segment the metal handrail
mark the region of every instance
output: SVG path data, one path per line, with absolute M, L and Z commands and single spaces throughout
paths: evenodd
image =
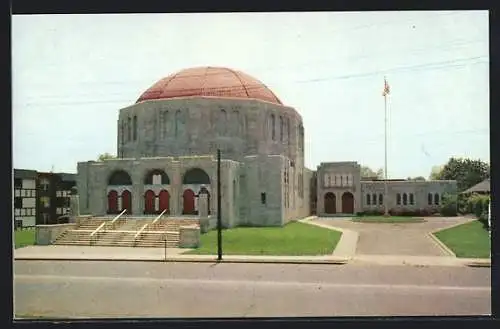
M 93 236 L 97 234 L 106 224 L 106 221 L 103 222 L 103 223 L 90 234 L 91 239 L 91 243 L 92 241 Z M 125 209 L 111 221 L 112 226 L 116 220 L 122 215 L 126 212 L 126 209 Z
M 111 224 L 111 225 L 114 229 L 114 224 L 119 218 L 120 217 L 127 211 L 127 209 L 123 209 L 125 210 L 121 210 L 123 211 L 113 219 L 110 224 Z
M 164 209 L 160 215 L 155 218 L 151 224 L 153 224 L 161 218 L 166 211 L 168 209 Z
M 148 223 L 144 224 L 146 225 L 142 225 L 144 226 L 135 234 L 134 239 L 138 239 L 137 238 L 143 231 L 148 225 Z

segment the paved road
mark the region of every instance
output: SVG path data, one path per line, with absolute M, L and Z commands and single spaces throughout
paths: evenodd
M 399 255 L 422 256 L 447 256 L 446 252 L 434 241 L 428 235 L 429 233 L 439 229 L 443 229 L 458 224 L 464 223 L 471 220 L 470 218 L 455 217 L 449 218 L 432 217 L 426 219 L 426 222 L 418 223 L 360 223 L 344 219 L 328 218 L 315 219 L 314 222 L 355 231 L 359 233 L 359 238 L 356 251 L 356 254 L 367 255 Z
M 219 264 L 120 262 L 15 261 L 15 304 L 16 316 L 81 317 L 194 317 L 290 316 L 431 315 L 487 315 L 491 313 L 490 290 L 491 277 L 489 268 L 430 267 L 426 268 L 403 266 L 237 264 Z

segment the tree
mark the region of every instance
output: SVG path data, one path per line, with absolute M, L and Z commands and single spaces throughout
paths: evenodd
M 384 177 L 384 172 L 382 168 L 378 169 L 376 172 L 367 166 L 361 166 L 361 177 L 364 178 L 372 178 L 374 177 L 379 179 L 383 179 Z
M 458 191 L 463 191 L 490 177 L 490 165 L 482 160 L 474 160 L 467 158 L 451 158 L 436 175 L 437 180 L 457 180 L 457 187 Z
M 429 180 L 438 180 L 440 175 L 442 171 L 444 166 L 442 165 L 438 166 L 433 166 L 431 170 L 431 172 L 429 176 Z
M 408 177 L 407 180 L 414 181 L 426 181 L 425 177 L 421 176 L 416 176 L 418 177 Z
M 107 152 L 106 153 L 100 154 L 97 159 L 97 161 L 103 161 L 109 159 L 114 159 L 117 157 Z

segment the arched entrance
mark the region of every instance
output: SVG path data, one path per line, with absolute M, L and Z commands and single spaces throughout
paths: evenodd
M 108 199 L 108 214 L 117 214 L 118 212 L 118 195 L 117 191 L 113 190 L 110 190 L 107 197 Z
M 336 212 L 336 198 L 334 193 L 330 192 L 329 192 L 325 194 L 324 199 L 324 203 L 325 213 L 328 214 L 335 214 Z
M 121 195 L 122 201 L 122 207 L 121 211 L 123 211 L 124 209 L 128 210 L 124 213 L 128 214 L 131 214 L 132 212 L 132 195 L 130 191 L 126 190 L 124 190 Z
M 155 194 L 152 190 L 148 190 L 145 194 L 145 214 L 154 214 L 155 212 Z
M 183 214 L 195 214 L 195 193 L 190 189 L 188 189 L 184 191 L 183 196 Z
M 161 190 L 161 191 L 159 194 L 159 213 L 163 212 L 163 210 L 166 210 L 166 212 L 164 213 L 168 214 L 170 213 L 169 208 L 169 201 L 170 197 L 169 192 L 165 190 Z
M 201 184 L 210 185 L 210 178 L 208 174 L 203 170 L 199 168 L 192 168 L 185 173 L 183 177 L 183 184 L 187 185 L 188 184 L 195 184 L 193 185 Z
M 349 214 L 350 214 L 354 213 L 354 198 L 353 194 L 349 192 L 345 192 L 342 196 L 342 213 Z

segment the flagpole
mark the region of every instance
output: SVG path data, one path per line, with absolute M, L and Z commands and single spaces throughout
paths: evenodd
M 386 80 L 384 77 L 384 133 L 384 142 L 385 146 L 384 149 L 384 177 L 385 175 L 384 184 L 384 195 L 385 193 L 384 200 L 385 200 L 384 205 L 385 206 L 384 213 L 385 216 L 389 216 L 388 205 L 388 188 L 387 181 L 388 177 L 387 168 L 387 99 Z

